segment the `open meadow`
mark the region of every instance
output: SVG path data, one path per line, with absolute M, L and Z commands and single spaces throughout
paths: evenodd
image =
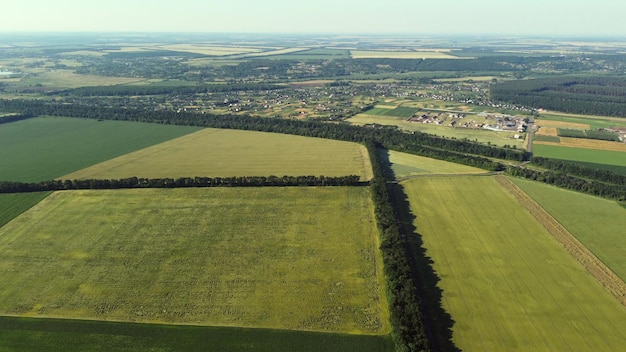
M 279 188 L 258 188 L 144 189 L 97 191 L 64 191 L 54 193 L 0 229 L 0 287 L 0 314 L 14 316 L 266 328 L 376 335 L 389 334 L 389 316 L 376 227 L 368 187 L 295 187 Z
M 463 351 L 534 351 L 543 350 L 576 351 L 616 351 L 626 349 L 626 309 L 587 272 L 493 177 L 466 177 L 433 177 L 406 181 L 402 183 L 409 198 L 417 230 L 439 279 L 438 286 L 442 291 L 442 306 L 453 318 L 452 336 L 454 343 Z
M 521 179 L 513 178 L 513 182 L 526 192 L 601 260 L 605 264 L 615 272 L 622 280 L 626 281 L 626 238 L 623 234 L 626 227 L 626 209 L 620 206 L 617 202 L 572 191 L 562 189 L 541 183 Z
M 89 119 L 54 117 L 39 117 L 0 125 L 0 180 L 31 182 L 54 179 L 63 175 L 109 159 L 200 130 L 196 127 L 178 126 L 116 121 L 100 121 Z
M 85 169 L 60 177 L 64 179 L 119 179 L 133 176 L 151 178 L 170 178 L 204 176 L 213 177 L 248 176 L 297 176 L 308 175 L 339 176 L 358 175 L 363 180 L 370 180 L 372 171 L 366 149 L 357 143 L 273 133 L 206 128 L 191 134 L 101 163 Z

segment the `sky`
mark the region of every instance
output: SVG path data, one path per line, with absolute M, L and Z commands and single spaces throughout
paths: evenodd
M 222 33 L 322 33 L 347 34 L 476 34 L 566 36 L 599 36 L 626 37 L 626 24 L 622 21 L 626 10 L 626 0 L 330 0 L 67 0 L 10 0 L 0 3 L 0 32 L 199 32 Z

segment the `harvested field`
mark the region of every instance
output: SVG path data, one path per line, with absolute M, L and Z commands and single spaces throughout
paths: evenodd
M 547 127 L 558 128 L 570 128 L 575 129 L 586 130 L 590 129 L 590 125 L 588 124 L 577 123 L 571 122 L 561 121 L 538 119 L 534 122 L 541 127 L 540 130 Z
M 537 135 L 554 136 L 558 136 L 558 131 L 556 127 L 544 127 L 542 126 L 536 133 Z
M 626 143 L 581 138 L 560 137 L 560 143 L 538 140 L 533 143 L 539 144 L 550 145 L 554 145 L 563 147 L 567 147 L 611 151 L 626 152 Z
M 570 254 L 592 275 L 622 304 L 626 306 L 626 283 L 599 259 L 584 245 L 536 202 L 509 179 L 503 176 L 495 177 L 500 184 L 504 186 L 518 200 L 520 204 L 530 212 L 538 222 L 542 224 L 551 235 L 564 246 Z
M 368 187 L 286 187 L 282 188 L 235 188 L 159 189 L 56 192 L 0 229 L 0 314 L 27 317 L 48 317 L 161 323 L 254 327 L 381 335 L 389 333 L 389 321 L 377 232 Z
M 134 176 L 150 178 L 170 178 L 204 176 L 213 177 L 288 175 L 292 176 L 313 175 L 336 176 L 359 175 L 363 180 L 371 178 L 371 168 L 365 147 L 359 144 L 333 140 L 272 133 L 219 129 L 204 129 L 192 134 L 125 155 L 61 177 L 61 179 L 86 179 L 90 178 L 109 179 L 116 179 Z

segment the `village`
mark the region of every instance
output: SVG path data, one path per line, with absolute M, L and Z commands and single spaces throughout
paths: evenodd
M 483 129 L 500 132 L 504 131 L 521 133 L 514 136 L 516 139 L 523 138 L 522 133 L 526 132 L 529 122 L 528 117 L 515 116 L 503 114 L 494 114 L 481 112 L 477 114 L 473 114 L 454 112 L 440 112 L 436 111 L 424 112 L 419 111 L 412 117 L 408 119 L 409 122 L 447 126 L 455 128 Z

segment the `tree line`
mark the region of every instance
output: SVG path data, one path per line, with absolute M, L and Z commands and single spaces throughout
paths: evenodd
M 231 177 L 196 177 L 168 178 L 142 178 L 134 177 L 118 179 L 99 179 L 51 180 L 33 183 L 27 183 L 8 181 L 0 181 L 0 193 L 18 193 L 65 190 L 96 189 L 118 189 L 141 188 L 178 188 L 201 187 L 232 187 L 301 186 L 355 186 L 368 184 L 360 181 L 358 175 L 336 177 L 318 176 L 253 176 Z
M 626 201 L 626 185 L 622 184 L 614 184 L 601 182 L 596 180 L 588 179 L 581 177 L 567 174 L 563 172 L 556 172 L 552 170 L 543 171 L 522 167 L 508 166 L 506 170 L 507 174 L 532 180 L 556 186 L 560 188 L 576 191 L 610 199 L 614 199 L 618 201 Z
M 626 175 L 613 172 L 606 170 L 602 170 L 584 166 L 578 163 L 563 160 L 540 157 L 533 157 L 531 161 L 534 165 L 554 171 L 576 176 L 601 182 L 617 185 L 626 185 Z
M 222 115 L 167 111 L 148 111 L 140 109 L 111 108 L 50 102 L 18 100 L 0 100 L 0 110 L 13 111 L 35 116 L 43 115 L 77 117 L 105 120 L 121 120 L 205 127 L 261 131 L 349 141 L 360 143 L 367 140 L 373 140 L 386 148 L 482 168 L 489 170 L 500 170 L 504 167 L 492 158 L 516 161 L 523 161 L 528 156 L 524 151 L 481 144 L 465 140 L 441 137 L 424 133 L 415 132 L 410 134 L 397 130 L 356 126 L 345 123 L 327 123 L 323 122 L 273 118 L 261 118 L 244 115 L 236 115 L 226 114 Z
M 15 115 L 0 116 L 0 124 L 14 122 L 34 117 L 34 115 L 26 114 L 13 114 Z
M 398 222 L 398 215 L 395 211 L 385 175 L 383 163 L 379 156 L 378 149 L 380 145 L 368 140 L 365 144 L 368 150 L 372 166 L 374 178 L 370 182 L 371 194 L 375 212 L 376 222 L 380 231 L 381 241 L 380 248 L 382 255 L 390 302 L 390 317 L 392 328 L 392 334 L 398 351 L 426 351 L 431 349 L 425 330 L 424 322 L 421 305 L 407 254 L 405 245 Z

